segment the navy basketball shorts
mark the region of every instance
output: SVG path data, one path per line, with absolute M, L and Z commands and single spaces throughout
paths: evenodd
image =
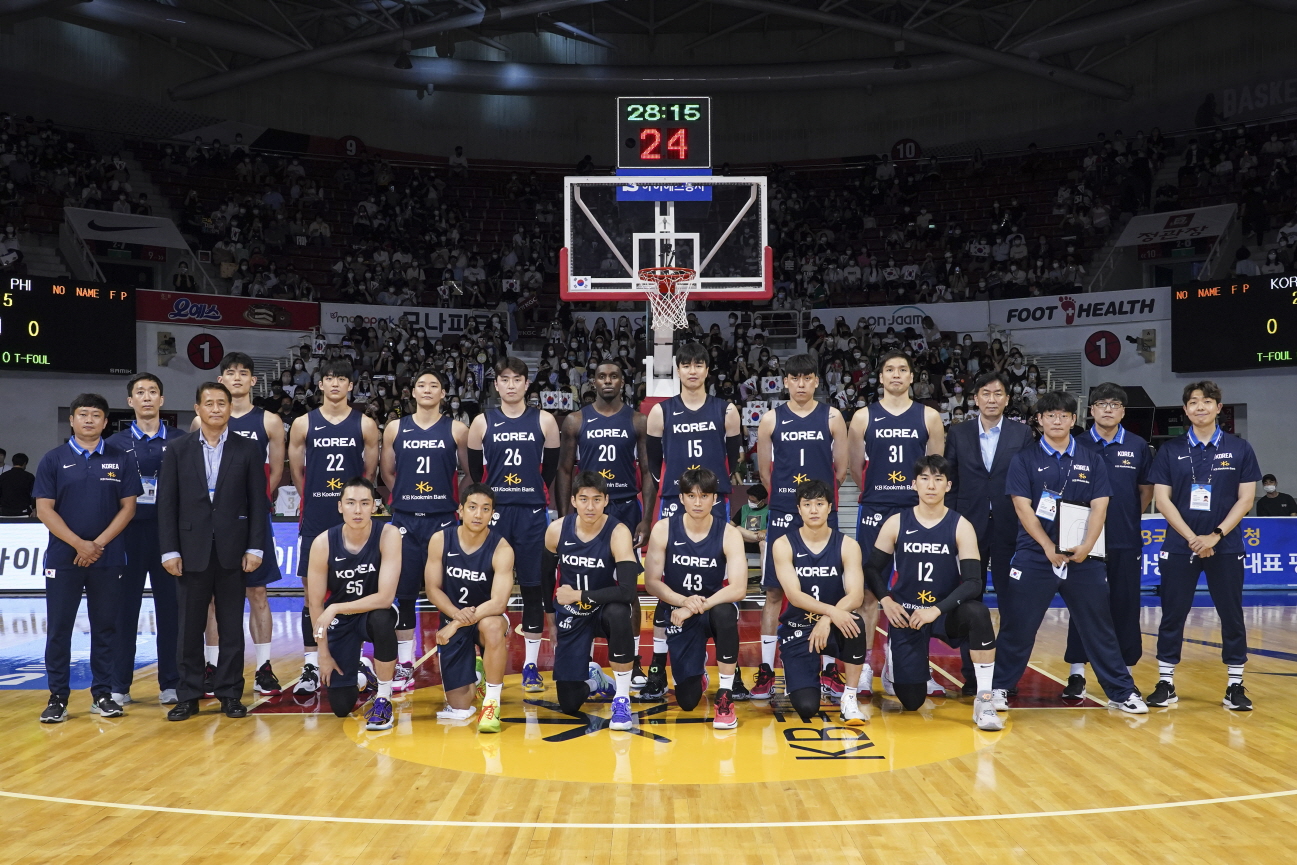
M 643 511 L 638 497 L 609 502 L 604 512 L 612 519 L 627 526 L 633 536 L 643 517 Z
M 541 586 L 541 558 L 540 553 L 543 548 L 546 530 L 550 522 L 546 506 L 528 505 L 500 505 L 493 513 L 491 527 L 499 531 L 515 552 L 515 576 L 518 586 Z
M 762 564 L 762 587 L 768 590 L 781 588 L 774 567 L 772 554 L 774 542 L 779 538 L 803 525 L 800 514 L 772 510 L 768 512 L 766 534 L 766 546 Z M 828 524 L 832 529 L 838 529 L 839 523 L 837 509 L 829 514 Z
M 708 613 L 691 616 L 680 627 L 670 623 L 670 613 L 674 608 L 665 604 L 659 604 L 659 608 L 665 608 L 667 612 L 666 637 L 672 671 L 676 682 L 703 675 L 706 667 L 706 649 L 708 641 L 716 639 Z
M 445 528 L 457 525 L 458 521 L 455 512 L 447 512 L 431 514 L 416 514 L 397 511 L 393 513 L 391 523 L 402 535 L 402 562 L 396 597 L 403 600 L 417 599 L 424 590 L 424 576 L 429 544 L 432 536 Z
M 476 667 L 477 649 L 483 646 L 479 632 L 479 625 L 475 625 L 459 628 L 451 639 L 443 646 L 438 646 L 438 654 L 444 692 L 448 692 L 468 685 L 476 683 Z M 450 620 L 441 615 L 440 626 L 444 627 Z
M 868 561 L 883 523 L 892 515 L 896 514 L 906 506 L 900 505 L 860 503 L 858 512 L 856 539 L 861 548 L 863 561 Z
M 814 653 L 810 651 L 809 643 L 811 627 L 791 627 L 781 622 L 778 632 L 780 653 L 783 663 L 786 693 L 791 693 L 800 689 L 814 687 L 818 689 L 821 670 L 821 654 L 833 657 L 844 663 L 857 664 L 864 663 L 863 639 L 860 639 L 861 656 L 857 658 L 848 657 L 843 645 L 846 641 L 837 627 L 832 627 L 822 652 Z M 857 613 L 857 619 L 863 635 L 864 624 Z
M 332 672 L 326 687 L 333 688 L 355 687 L 364 643 L 368 641 L 368 612 L 337 616 L 327 630 L 328 649 L 331 656 L 335 661 L 342 673 Z
M 304 586 L 309 572 L 309 560 L 311 547 L 318 534 L 309 535 L 303 534 L 299 535 L 299 541 L 297 565 L 297 574 Z
M 931 676 L 929 661 L 930 639 L 934 637 L 953 647 L 957 647 L 960 641 L 947 633 L 949 617 L 944 613 L 933 622 L 918 629 L 911 628 L 889 627 L 888 638 L 891 651 L 891 675 L 894 682 L 902 684 L 926 684 Z
M 589 613 L 573 614 L 571 605 L 556 605 L 555 620 L 557 635 L 554 652 L 553 677 L 555 681 L 585 681 L 589 676 L 589 668 L 593 640 L 600 637 L 609 638 L 608 630 L 604 621 L 605 611 L 602 606 L 594 606 Z

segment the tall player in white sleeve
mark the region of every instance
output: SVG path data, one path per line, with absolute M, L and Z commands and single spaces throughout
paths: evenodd
M 725 522 L 729 522 L 729 496 L 732 486 L 731 477 L 740 457 L 741 419 L 738 409 L 727 401 L 707 394 L 706 387 L 709 371 L 708 351 L 698 342 L 686 342 L 676 348 L 675 361 L 681 388 L 680 394 L 656 405 L 649 412 L 647 425 L 649 464 L 658 475 L 659 518 L 668 518 L 681 510 L 679 499 L 679 478 L 688 469 L 707 468 L 717 476 L 718 496 L 713 515 Z M 653 659 L 640 695 L 642 699 L 656 699 L 665 695 L 667 649 L 665 633 L 671 611 L 665 605 L 659 605 L 655 614 Z M 749 695 L 737 673 L 733 697 L 742 700 Z
M 772 552 L 774 540 L 801 526 L 796 503 L 797 486 L 810 479 L 824 480 L 833 491 L 835 509 L 829 514 L 829 526 L 838 529 L 836 505 L 837 485 L 846 478 L 848 471 L 847 427 L 840 410 L 814 399 L 819 383 L 815 362 L 808 354 L 791 356 L 784 366 L 784 385 L 789 395 L 789 401 L 763 416 L 758 427 L 757 445 L 759 473 L 770 494 L 765 553 L 762 564 L 762 583 L 766 596 L 761 622 L 762 660 L 751 693 L 753 699 L 768 699 L 772 693 L 779 618 L 784 602 L 784 593 L 774 570 Z M 821 671 L 822 686 L 832 683 L 831 689 L 836 695 L 842 692 L 842 678 L 834 661 L 827 661 L 827 667 Z
M 913 361 L 902 351 L 889 351 L 879 361 L 879 380 L 885 393 L 879 401 L 854 413 L 849 430 L 850 470 L 861 491 L 856 538 L 862 550 L 871 550 L 884 520 L 893 514 L 918 503 L 918 497 L 911 485 L 910 473 L 918 458 L 927 454 L 942 454 L 945 446 L 945 430 L 937 411 L 913 400 L 910 395 L 914 380 Z M 865 602 L 860 611 L 867 624 L 867 640 L 871 650 L 879 613 L 879 600 L 866 588 Z M 872 669 L 866 662 L 858 688 L 867 693 L 872 691 Z M 930 693 L 944 694 L 942 686 L 930 679 L 928 687 Z

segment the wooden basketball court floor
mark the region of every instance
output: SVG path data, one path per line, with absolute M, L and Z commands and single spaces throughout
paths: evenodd
M 918 713 L 901 714 L 895 700 L 876 694 L 863 732 L 842 727 L 826 702 L 824 716 L 805 725 L 780 702 L 740 704 L 737 731 L 714 731 L 707 702 L 689 714 L 669 704 L 635 703 L 638 722 L 632 734 L 607 731 L 608 704 L 587 703 L 587 716 L 576 720 L 551 709 L 552 686 L 526 705 L 515 673 L 506 678 L 505 730 L 496 736 L 438 723 L 432 715 L 442 704 L 435 657 L 422 661 L 416 692 L 399 700 L 394 730 L 369 734 L 355 717 L 339 721 L 318 698 L 261 700 L 246 720 L 227 720 L 210 700 L 196 719 L 166 723 L 151 664 L 136 671 L 135 703 L 124 718 L 103 719 L 88 713 L 88 691 L 74 691 L 67 723 L 44 727 L 36 719 L 47 697 L 39 663 L 42 600 L 0 602 L 0 660 L 26 673 L 1 674 L 0 863 L 333 863 L 426 862 L 449 856 L 498 863 L 891 862 L 902 863 L 1297 862 L 1292 828 L 1297 823 L 1297 609 L 1289 595 L 1247 608 L 1251 654 L 1246 681 L 1257 711 L 1233 714 L 1220 706 L 1224 682 L 1215 613 L 1195 608 L 1177 681 L 1180 704 L 1133 718 L 1092 702 L 1068 708 L 1059 699 L 1066 612 L 1051 609 L 1006 731 L 986 734 L 972 728 L 970 699 L 958 697 L 958 660 L 948 651 L 936 656 L 934 674 L 953 690 Z M 286 683 L 300 667 L 298 599 L 275 599 L 275 667 Z M 754 612 L 742 622 L 748 682 L 760 649 Z M 1156 677 L 1151 635 L 1136 680 L 1146 692 Z M 1158 610 L 1144 608 L 1143 631 L 1155 634 Z M 431 647 L 431 616 L 421 615 L 422 644 Z M 521 665 L 521 640 L 513 640 L 511 670 Z M 151 651 L 151 639 L 141 633 L 141 654 Z

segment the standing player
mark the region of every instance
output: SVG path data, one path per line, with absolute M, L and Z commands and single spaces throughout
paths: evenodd
M 733 687 L 739 647 L 737 604 L 745 597 L 747 578 L 746 553 L 738 529 L 715 517 L 713 510 L 718 488 L 717 477 L 708 468 L 686 470 L 678 481 L 683 511 L 657 523 L 651 534 L 645 568 L 645 588 L 670 610 L 670 623 L 665 632 L 674 675 L 676 703 L 685 711 L 695 709 L 705 689 L 706 644 L 709 638 L 714 642 L 719 678 L 713 723 L 718 730 L 737 727 L 733 706 Z
M 509 623 L 506 610 L 513 586 L 514 551 L 500 533 L 491 528 L 495 497 L 489 486 L 477 482 L 466 486 L 459 512 L 462 525 L 446 527 L 432 537 L 427 551 L 426 594 L 441 614 L 437 642 L 447 706 L 437 714 L 438 719 L 460 721 L 471 718 L 476 678 L 476 648 L 482 648 L 485 692 L 477 729 L 481 732 L 500 733 L 500 705 L 502 684 L 507 662 Z
M 347 478 L 357 477 L 372 478 L 377 467 L 379 444 L 378 430 L 374 421 L 351 408 L 348 400 L 352 387 L 350 362 L 336 359 L 323 364 L 320 389 L 323 399 L 322 406 L 294 420 L 289 435 L 289 465 L 294 485 L 298 488 L 301 506 L 298 573 L 305 583 L 309 577 L 315 537 L 342 522 L 338 504 Z M 320 686 L 318 653 L 309 608 L 304 605 L 302 619 L 305 658 L 302 672 L 294 689 L 297 694 L 313 694 Z
M 918 497 L 907 474 L 922 455 L 943 453 L 946 433 L 937 410 L 913 400 L 910 395 L 914 377 L 912 360 L 904 352 L 892 350 L 884 354 L 879 363 L 879 381 L 885 391 L 879 401 L 854 414 L 850 427 L 850 470 L 861 491 L 856 538 L 862 549 L 871 549 L 883 522 L 894 513 L 917 504 Z M 867 641 L 871 650 L 878 616 L 878 600 L 867 589 L 862 614 L 867 625 Z M 858 689 L 867 693 L 872 691 L 872 670 L 867 662 Z M 930 679 L 929 693 L 942 694 L 943 687 Z M 841 686 L 830 679 L 825 682 L 836 691 Z
M 631 730 L 630 699 L 635 622 L 631 606 L 641 571 L 627 526 L 604 514 L 608 499 L 605 480 L 593 472 L 583 472 L 574 480 L 570 514 L 547 527 L 542 554 L 542 573 L 557 575 L 554 677 L 559 705 L 564 713 L 577 716 L 592 691 L 606 693 L 607 677 L 590 659 L 594 639 L 601 636 L 607 639 L 609 661 L 615 675 L 610 730 Z
M 1165 442 L 1157 453 L 1150 474 L 1158 510 L 1166 519 L 1169 527 L 1158 562 L 1161 579 L 1162 612 L 1157 647 L 1159 678 L 1148 704 L 1159 708 L 1177 701 L 1173 672 L 1181 657 L 1184 624 L 1192 606 L 1199 575 L 1205 571 L 1208 589 L 1221 621 L 1222 658 L 1227 667 L 1227 690 L 1221 704 L 1234 711 L 1249 711 L 1254 707 L 1242 685 L 1247 645 L 1242 603 L 1244 573 L 1242 533 L 1235 530 L 1254 502 L 1255 486 L 1261 475 L 1252 446 L 1240 437 L 1224 432 L 1216 422 L 1223 403 L 1221 389 L 1212 381 L 1187 384 L 1183 391 L 1183 404 L 1192 429 L 1181 437 Z
M 485 481 L 495 495 L 494 527 L 520 555 L 515 558 L 514 571 L 523 601 L 522 631 L 526 647 L 522 681 L 525 692 L 544 690 L 537 663 L 547 612 L 552 612 L 552 586 L 543 586 L 540 558 L 536 553 L 541 547 L 548 525 L 548 488 L 553 484 L 558 463 L 559 427 L 551 414 L 526 404 L 529 369 L 523 360 L 509 356 L 496 364 L 495 387 L 501 398 L 501 407 L 484 412 L 473 419 L 468 435 L 469 474 L 474 482 L 482 482 L 485 463 Z
M 980 599 L 985 575 L 972 523 L 945 506 L 944 500 L 951 487 L 948 462 L 936 454 L 921 457 L 913 468 L 913 485 L 920 503 L 885 519 L 864 569 L 866 580 L 888 619 L 887 662 L 882 673 L 886 691 L 895 693 L 906 711 L 917 711 L 926 701 L 926 684 L 929 680 L 929 640 L 935 636 L 953 647 L 968 643 L 978 685 L 972 718 L 981 730 L 1003 730 L 1003 721 L 997 714 L 992 695 L 995 654 L 995 634 L 988 609 Z M 897 579 L 889 589 L 892 561 Z
M 555 500 L 556 509 L 562 517 L 568 512 L 573 472 L 592 471 L 604 478 L 608 485 L 610 500 L 606 513 L 631 529 L 635 549 L 642 548 L 647 541 L 651 524 L 651 506 L 656 498 L 657 484 L 650 469 L 647 446 L 647 417 L 624 402 L 624 376 L 621 365 L 606 361 L 595 368 L 596 401 L 567 416 L 562 427 Z M 639 666 L 639 632 L 636 636 L 633 685 L 641 689 L 647 682 Z M 637 622 L 641 620 L 638 594 L 633 606 Z M 638 497 L 641 490 L 648 507 L 643 507 Z
M 766 596 L 761 622 L 762 662 L 752 689 L 752 697 L 759 699 L 769 698 L 773 687 L 778 624 L 784 597 L 770 557 L 774 540 L 801 525 L 796 506 L 796 487 L 811 478 L 831 483 L 836 506 L 836 485 L 845 479 L 849 466 L 846 423 L 839 410 L 815 399 L 819 381 L 815 363 L 808 354 L 791 356 L 784 367 L 784 384 L 790 400 L 762 417 L 757 434 L 758 464 L 762 482 L 770 492 L 765 551 L 762 564 L 762 583 Z M 836 509 L 829 515 L 829 526 L 838 529 Z
M 1136 691 L 1132 677 L 1123 663 L 1112 623 L 1106 570 L 1100 561 L 1088 557 L 1103 530 L 1111 490 L 1106 465 L 1091 451 L 1079 447 L 1069 432 L 1076 421 L 1076 397 L 1061 390 L 1042 394 L 1035 407 L 1043 435 L 1038 445 L 1016 453 L 1005 486 L 1012 498 L 1021 526 L 1009 576 L 1015 582 L 1013 615 L 1001 620 L 992 696 L 999 711 L 1007 709 L 1008 689 L 1016 685 L 1026 668 L 1043 618 L 1056 594 L 1062 594 L 1092 667 L 1109 700 L 1108 706 L 1132 714 L 1147 714 L 1147 707 Z M 1060 551 L 1059 513 L 1062 502 L 1090 507 L 1085 536 L 1070 552 Z
M 466 470 L 468 427 L 442 410 L 448 384 L 441 372 L 425 369 L 416 376 L 411 389 L 417 407 L 413 414 L 385 426 L 380 468 L 391 494 L 392 523 L 403 537 L 401 580 L 396 593 L 399 616 L 397 627 L 398 662 L 393 690 L 401 693 L 413 688 L 415 605 L 422 587 L 430 539 L 444 528 L 454 525 L 458 498 L 458 472 Z
M 1153 499 L 1153 486 L 1147 478 L 1153 455 L 1148 442 L 1120 425 L 1125 413 L 1126 391 L 1114 383 L 1101 383 L 1091 393 L 1090 412 L 1095 422 L 1089 432 L 1077 438 L 1078 443 L 1095 453 L 1107 466 L 1111 491 L 1105 524 L 1106 568 L 1112 619 L 1123 661 L 1131 672 L 1142 656 L 1142 638 L 1139 621 L 1142 560 L 1141 514 Z M 1086 696 L 1084 671 L 1087 658 L 1075 623 L 1070 620 L 1064 660 L 1071 666 L 1068 681 L 1062 695 L 1063 699 L 1080 700 Z
M 232 411 L 228 427 L 231 432 L 256 441 L 263 449 L 267 479 L 267 494 L 272 503 L 281 481 L 285 457 L 285 433 L 282 420 L 274 414 L 252 404 L 251 393 L 257 382 L 252 358 L 243 352 L 230 352 L 222 358 L 218 380 L 228 388 L 232 398 Z M 273 549 L 268 549 L 257 570 L 244 574 L 245 592 L 249 605 L 249 631 L 256 651 L 255 693 L 278 694 L 282 691 L 270 663 L 272 617 L 267 595 L 267 585 L 283 578 Z M 219 647 L 214 604 L 209 610 L 204 649 L 206 655 L 205 680 L 210 681 L 215 672 Z M 267 537 L 273 547 L 273 505 L 268 511 Z M 198 429 L 198 420 L 194 419 L 191 431 Z
M 354 708 L 360 689 L 358 681 L 364 641 L 373 643 L 377 694 L 366 716 L 367 730 L 387 730 L 394 724 L 391 697 L 396 655 L 394 598 L 400 571 L 401 538 L 394 526 L 375 524 L 372 516 L 379 497 L 371 481 L 356 476 L 345 482 L 336 506 L 343 522 L 324 531 L 312 541 L 306 597 L 320 657 L 319 674 L 329 694 L 330 706 L 337 717 L 347 717 Z
M 844 662 L 848 682 L 858 682 L 867 653 L 863 619 L 858 612 L 865 595 L 860 546 L 827 523 L 833 508 L 831 486 L 823 480 L 813 479 L 800 484 L 795 497 L 802 526 L 785 534 L 772 544 L 774 566 L 787 600 L 779 628 L 780 646 L 784 664 L 786 687 L 790 702 L 804 723 L 820 710 L 821 692 L 819 685 L 820 655 L 828 655 Z M 850 726 L 864 726 L 866 719 L 858 704 L 856 687 L 847 684 L 842 691 L 839 704 L 842 722 Z
M 125 549 L 125 565 L 122 572 L 112 667 L 112 700 L 122 707 L 133 702 L 130 692 L 135 666 L 139 616 L 145 579 L 149 578 L 155 612 L 159 699 L 162 704 L 175 704 L 180 680 L 177 656 L 178 614 L 175 579 L 161 567 L 156 502 L 158 475 L 169 440 L 173 441 L 182 434 L 159 419 L 164 401 L 162 381 L 151 373 L 140 373 L 127 382 L 128 402 L 136 417 L 128 429 L 120 431 L 107 439 L 108 444 L 133 453 L 140 477 L 142 493 L 137 497 L 134 516 L 122 533 Z
M 686 342 L 677 347 L 675 359 L 681 390 L 680 394 L 653 406 L 648 415 L 647 426 L 649 464 L 657 474 L 659 497 L 658 518 L 667 518 L 679 511 L 679 480 L 684 471 L 693 468 L 709 468 L 718 478 L 718 492 L 715 513 L 718 519 L 728 522 L 732 470 L 738 464 L 741 440 L 741 419 L 738 409 L 727 401 L 707 394 L 706 388 L 709 371 L 708 351 L 698 342 Z M 655 613 L 653 658 L 641 696 L 647 699 L 660 698 L 666 691 L 666 652 L 665 628 L 670 612 L 665 605 L 659 605 Z

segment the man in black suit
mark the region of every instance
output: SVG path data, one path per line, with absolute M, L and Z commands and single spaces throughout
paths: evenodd
M 244 690 L 243 573 L 257 570 L 270 539 L 266 534 L 268 503 L 265 494 L 264 456 L 258 443 L 228 432 L 233 397 L 225 386 L 217 382 L 206 382 L 197 389 L 195 409 L 200 424 L 197 430 L 176 440 L 164 456 L 157 488 L 158 530 L 163 568 L 177 577 L 179 614 L 178 659 L 181 681 L 177 691 L 178 703 L 166 716 L 171 721 L 185 720 L 198 712 L 204 676 L 203 636 L 209 605 L 214 598 L 220 649 L 213 689 L 228 717 L 244 718 L 247 711 L 240 701 Z
M 992 371 L 979 376 L 974 383 L 974 398 L 979 411 L 979 418 L 950 426 L 944 451 L 953 485 L 946 499 L 946 505 L 968 519 L 976 533 L 984 571 L 989 564 L 1001 622 L 1010 614 L 1013 588 L 1009 573 L 1019 525 L 1011 498 L 1006 493 L 1006 478 L 1013 455 L 1034 442 L 1029 426 L 1004 418 L 1004 412 L 1009 400 L 1009 383 L 1004 373 Z M 965 675 L 964 694 L 974 694 L 971 663 L 966 648 L 961 650 Z

